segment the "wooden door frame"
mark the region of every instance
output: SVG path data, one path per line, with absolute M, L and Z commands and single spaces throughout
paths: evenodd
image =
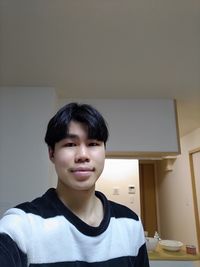
M 195 218 L 196 230 L 198 246 L 198 250 L 200 250 L 200 221 L 198 209 L 198 205 L 197 194 L 195 178 L 194 167 L 193 158 L 193 154 L 200 152 L 200 146 L 199 148 L 189 151 L 189 156 L 190 170 L 191 174 L 192 192 L 193 196 L 194 212 Z
M 158 204 L 157 187 L 157 176 L 156 165 L 156 161 L 154 160 L 148 160 L 140 159 L 139 162 L 139 171 L 140 173 L 141 169 L 140 165 L 145 165 L 149 164 L 152 165 L 154 172 L 154 180 L 155 198 L 155 204 L 156 220 L 155 231 L 159 231 L 159 221 Z M 139 179 L 140 185 L 140 195 L 141 213 L 141 219 L 143 222 L 144 224 L 144 204 L 142 199 L 143 197 L 143 185 L 141 183 L 141 178 Z

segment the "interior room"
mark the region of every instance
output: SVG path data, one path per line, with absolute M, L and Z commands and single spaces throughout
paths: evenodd
M 156 231 L 160 239 L 181 241 L 185 245 L 195 246 L 197 254 L 176 259 L 167 257 L 163 260 L 157 259 L 154 254 L 149 253 L 152 267 L 178 266 L 200 266 L 200 160 L 200 36 L 199 32 L 200 18 L 200 2 L 196 0 L 158 1 L 138 1 L 56 0 L 31 1 L 21 0 L 0 0 L 0 156 L 0 217 L 9 208 L 19 203 L 33 199 L 44 192 L 47 188 L 56 186 L 56 175 L 52 165 L 48 158 L 48 152 L 43 139 L 47 123 L 56 110 L 66 103 L 73 101 L 84 102 L 95 105 L 108 120 L 112 134 L 108 143 L 105 168 L 97 184 L 97 190 L 102 191 L 112 200 L 127 206 L 140 216 L 148 236 L 153 238 Z

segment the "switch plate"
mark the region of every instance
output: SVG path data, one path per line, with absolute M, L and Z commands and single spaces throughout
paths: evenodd
M 131 194 L 135 194 L 136 193 L 135 190 L 135 185 L 129 185 L 128 188 L 128 193 Z

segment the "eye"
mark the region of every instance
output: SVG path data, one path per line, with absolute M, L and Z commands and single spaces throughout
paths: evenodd
M 72 142 L 68 142 L 63 145 L 65 147 L 72 147 L 76 146 L 76 143 Z
M 102 144 L 100 142 L 96 141 L 92 141 L 88 143 L 88 146 L 100 146 Z

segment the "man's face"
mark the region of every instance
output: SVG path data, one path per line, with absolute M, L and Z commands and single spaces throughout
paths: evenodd
M 52 152 L 51 159 L 55 166 L 56 171 L 58 176 L 58 182 L 64 189 L 83 190 L 88 190 L 94 187 L 97 180 L 103 171 L 105 159 L 105 149 L 104 142 L 92 139 L 88 139 L 86 127 L 82 124 L 77 122 L 71 121 L 69 125 L 68 133 L 68 137 L 56 143 L 54 151 Z

